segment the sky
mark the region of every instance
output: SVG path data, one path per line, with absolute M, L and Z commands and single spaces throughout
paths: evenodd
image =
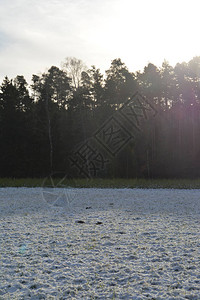
M 0 83 L 5 76 L 12 78 L 22 74 L 30 84 L 32 74 L 40 74 L 47 71 L 53 65 L 60 68 L 66 57 L 75 57 L 82 60 L 89 68 L 93 65 L 100 69 L 102 73 L 109 68 L 112 60 L 116 58 L 121 58 L 131 72 L 142 70 L 150 62 L 160 67 L 165 58 L 173 67 L 177 62 L 189 61 L 195 56 L 200 56 L 199 20 L 200 0 L 91 0 L 0 0 Z

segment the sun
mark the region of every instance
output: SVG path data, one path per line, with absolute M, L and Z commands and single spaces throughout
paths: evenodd
M 105 19 L 103 30 L 99 36 L 101 45 L 113 58 L 120 57 L 129 66 L 135 69 L 140 66 L 144 66 L 148 61 L 160 66 L 165 59 L 173 65 L 179 62 L 188 61 L 195 56 L 200 56 L 199 22 L 199 18 L 198 14 L 200 6 L 200 2 L 195 0 L 187 1 L 174 1 L 170 0 L 166 1 L 155 0 L 151 1 L 141 0 L 142 1 L 123 0 L 125 1 L 115 1 L 114 9 L 110 13 L 110 17 Z M 99 38 L 97 33 L 96 39 Z

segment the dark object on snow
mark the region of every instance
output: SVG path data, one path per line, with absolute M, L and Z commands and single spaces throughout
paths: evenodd
M 79 220 L 75 222 L 81 224 L 85 223 L 85 221 Z
M 100 221 L 97 221 L 96 224 L 97 225 L 99 225 L 104 224 Z
M 91 209 L 93 207 L 86 207 L 86 209 Z

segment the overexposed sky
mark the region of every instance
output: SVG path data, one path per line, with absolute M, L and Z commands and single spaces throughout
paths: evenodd
M 23 75 L 30 83 L 31 76 L 45 71 L 53 65 L 60 67 L 61 63 L 65 58 L 71 56 L 83 60 L 88 67 L 94 65 L 101 69 L 102 73 L 109 68 L 112 59 L 121 58 L 130 71 L 143 70 L 144 66 L 150 62 L 160 66 L 165 58 L 173 66 L 178 62 L 188 61 L 195 56 L 200 56 L 199 20 L 200 0 L 91 0 L 0 0 L 0 82 L 6 75 L 11 79 L 18 75 Z

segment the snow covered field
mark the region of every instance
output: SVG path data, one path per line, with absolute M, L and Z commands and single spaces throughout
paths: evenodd
M 32 188 L 0 188 L 0 299 L 169 299 L 200 299 L 200 190 L 179 190 L 107 189 L 54 189 Z

